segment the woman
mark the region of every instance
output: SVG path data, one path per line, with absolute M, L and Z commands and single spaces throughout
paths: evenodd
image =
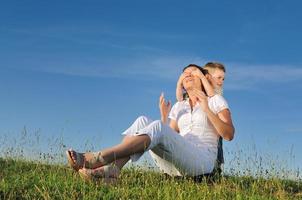
M 93 179 L 104 178 L 106 182 L 112 178 L 117 178 L 120 170 L 129 160 L 136 161 L 144 152 L 149 150 L 158 157 L 172 164 L 181 176 L 194 176 L 211 173 L 214 167 L 215 161 L 217 157 L 217 144 L 219 135 L 228 140 L 232 140 L 234 135 L 234 129 L 229 109 L 226 101 L 220 95 L 216 95 L 209 97 L 205 95 L 204 85 L 200 78 L 203 69 L 196 65 L 189 65 L 184 68 L 182 76 L 184 76 L 182 84 L 188 95 L 188 99 L 181 102 L 177 102 L 171 109 L 171 103 L 165 101 L 163 94 L 160 97 L 159 105 L 161 114 L 161 120 L 152 121 L 146 117 L 140 117 L 122 134 L 126 135 L 121 143 L 113 147 L 94 153 L 79 153 L 72 150 L 66 151 L 70 165 L 76 170 L 78 170 L 81 176 L 87 179 Z M 168 120 L 168 113 L 170 120 L 169 125 L 167 124 Z
M 223 85 L 224 83 L 226 70 L 224 65 L 222 63 L 216 62 L 209 62 L 204 65 L 203 70 L 204 68 L 207 72 L 200 76 L 201 80 L 206 79 L 206 81 L 203 81 L 208 96 L 212 96 L 216 94 L 223 96 Z M 215 172 L 213 173 L 221 173 L 223 167 L 222 167 L 224 163 L 223 148 L 223 138 L 219 136 L 218 149 L 217 160 L 215 166 Z M 176 91 L 176 97 L 178 101 L 183 101 L 184 96 L 182 82 L 183 76 L 180 76 L 180 77 L 177 84 Z M 159 167 L 162 168 L 166 168 L 170 166 L 167 164 L 163 164 Z

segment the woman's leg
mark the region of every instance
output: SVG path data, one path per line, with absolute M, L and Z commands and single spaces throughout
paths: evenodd
M 84 153 L 82 158 L 78 158 L 79 154 L 78 153 L 74 151 L 70 151 L 72 159 L 73 159 L 76 164 L 77 160 L 78 159 L 83 159 L 84 166 L 82 167 L 91 168 L 97 168 L 113 162 L 121 159 L 124 160 L 125 158 L 129 160 L 130 156 L 137 153 L 142 153 L 147 149 L 150 144 L 151 140 L 149 136 L 147 135 L 140 135 L 136 136 L 125 136 L 124 140 L 119 144 L 110 148 L 105 149 L 101 151 L 98 153 L 89 153 L 91 152 Z M 121 167 L 123 166 L 122 161 L 118 162 L 118 163 Z M 91 163 L 93 159 L 93 166 L 91 166 Z
M 73 168 L 77 170 L 83 167 L 91 169 L 108 164 L 109 164 L 113 156 L 113 161 L 118 158 L 115 156 L 120 156 L 125 155 L 127 158 L 128 152 L 143 152 L 142 147 L 136 144 L 141 142 L 140 140 L 146 139 L 145 137 L 137 139 L 134 139 L 130 136 L 134 136 L 139 130 L 144 128 L 149 125 L 153 121 L 144 116 L 139 116 L 134 122 L 127 130 L 122 133 L 125 136 L 121 144 L 115 146 L 111 148 L 105 149 L 104 151 L 94 152 L 79 153 L 73 150 L 67 151 L 67 155 L 70 163 Z M 148 141 L 142 141 L 142 146 L 148 146 Z M 131 146 L 131 150 L 127 150 L 127 146 L 129 143 Z M 123 152 L 125 148 L 126 148 L 126 152 Z M 129 141 L 128 138 L 132 138 Z M 104 154 L 106 158 L 104 160 Z M 106 160 L 109 159 L 109 161 Z
M 205 174 L 212 172 L 217 155 L 216 148 L 212 148 L 205 146 L 207 145 L 197 147 L 197 146 L 183 137 L 179 135 L 167 130 L 156 147 L 152 148 L 150 152 L 157 166 L 163 171 L 173 176 L 186 175 L 193 176 Z
M 124 157 L 126 158 L 119 159 L 113 162 L 112 164 L 116 166 L 121 170 L 127 163 L 130 159 L 130 157 Z
M 123 158 L 115 160 L 111 164 L 96 168 L 92 169 L 83 168 L 79 170 L 79 174 L 82 175 L 80 176 L 86 180 L 94 181 L 98 181 L 102 178 L 103 182 L 111 184 L 116 182 L 119 176 L 121 170 L 124 166 L 130 159 L 130 156 L 128 156 Z M 125 136 L 123 142 L 130 142 L 129 137 L 133 137 L 131 136 Z
M 111 163 L 120 159 L 128 158 L 132 155 L 138 153 L 142 153 L 147 149 L 151 142 L 150 136 L 146 135 L 139 135 L 137 136 L 126 136 L 122 143 L 110 148 L 102 150 L 102 156 L 106 163 Z M 97 163 L 94 167 L 99 167 L 104 165 L 101 163 Z
M 103 150 L 102 154 L 105 161 L 112 164 L 103 166 L 103 163 L 98 162 L 95 166 L 97 168 L 91 169 L 83 168 L 79 170 L 80 175 L 85 179 L 95 181 L 102 179 L 106 183 L 115 183 L 120 173 L 120 171 L 123 167 L 130 159 L 130 155 L 143 152 L 146 150 L 149 145 L 151 140 L 150 140 L 149 136 L 145 135 L 138 136 L 126 136 L 122 143 L 113 147 Z
M 133 130 L 129 129 L 125 131 L 127 136 L 124 139 L 122 143 L 113 147 L 106 149 L 102 151 L 102 158 L 108 162 L 112 164 L 103 166 L 99 162 L 100 165 L 93 169 L 83 168 L 79 170 L 80 175 L 84 178 L 90 180 L 99 180 L 100 178 L 104 178 L 104 180 L 114 178 L 118 178 L 119 173 L 123 166 L 131 159 L 134 161 L 140 157 L 142 153 L 151 147 L 156 145 L 160 138 L 162 134 L 161 129 L 162 131 L 162 123 L 158 120 L 151 123 L 147 126 L 145 128 L 141 129 L 133 134 L 132 133 Z
M 130 156 L 125 157 L 120 159 L 118 159 L 112 162 L 112 165 L 116 166 L 121 170 L 124 166 L 124 164 L 125 166 L 130 159 Z M 129 138 L 133 136 L 128 136 L 126 135 L 123 140 L 123 142 L 129 142 L 132 140 Z

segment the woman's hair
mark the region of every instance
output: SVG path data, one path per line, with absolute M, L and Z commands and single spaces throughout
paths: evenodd
M 207 70 L 203 68 L 198 65 L 194 64 L 191 64 L 187 65 L 187 66 L 183 68 L 183 73 L 187 68 L 192 67 L 194 67 L 200 70 L 204 75 L 208 74 L 208 71 Z M 183 88 L 185 92 L 184 91 L 183 98 L 184 99 L 190 98 L 189 97 L 185 89 Z M 201 81 L 202 89 L 202 90 L 208 97 L 208 94 L 207 94 L 203 85 Z
M 199 69 L 204 75 L 208 74 L 208 71 L 200 66 L 195 64 L 191 64 L 187 65 L 187 66 L 183 68 L 183 73 L 187 68 L 191 67 L 194 67 Z

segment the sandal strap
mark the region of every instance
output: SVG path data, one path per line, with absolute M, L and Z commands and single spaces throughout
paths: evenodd
M 84 159 L 83 154 L 77 152 L 71 149 L 69 150 L 67 150 L 66 153 L 68 161 L 72 168 L 77 171 L 78 170 L 83 167 L 83 165 Z M 75 155 L 75 160 L 72 156 L 72 154 Z
M 82 153 L 79 153 L 73 150 L 72 150 L 75 154 L 76 155 L 76 159 L 73 161 L 75 161 L 75 165 L 77 165 L 80 169 L 83 165 L 84 167 L 84 157 Z

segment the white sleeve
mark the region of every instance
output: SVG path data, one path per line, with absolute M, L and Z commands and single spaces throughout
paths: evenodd
M 171 109 L 171 110 L 169 114 L 168 118 L 176 121 L 177 119 L 178 112 L 179 102 L 175 103 Z
M 209 106 L 212 111 L 216 114 L 225 109 L 229 109 L 229 107 L 227 101 L 220 95 L 216 95 L 211 98 L 210 98 L 209 102 Z

